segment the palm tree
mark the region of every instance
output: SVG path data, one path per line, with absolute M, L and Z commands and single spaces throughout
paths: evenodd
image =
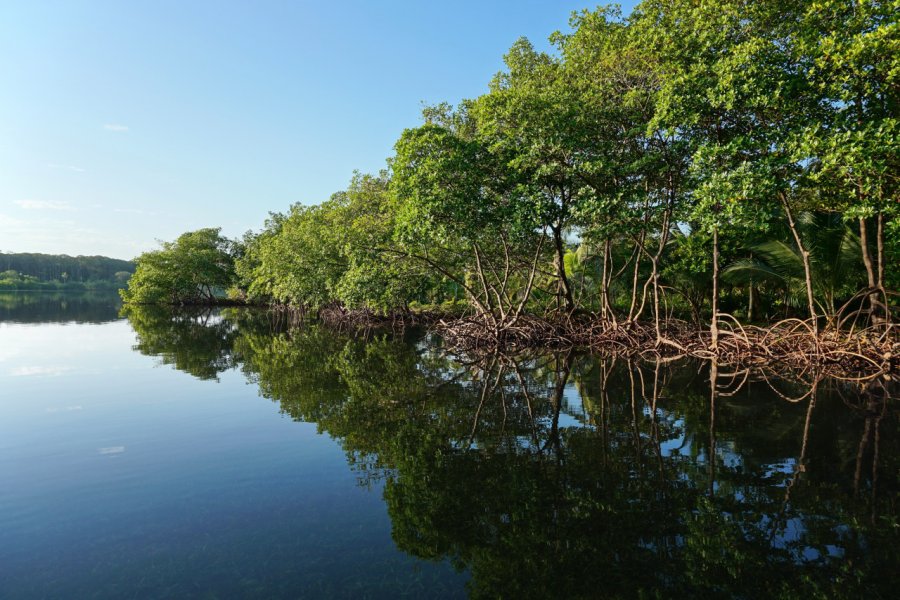
M 797 223 L 800 236 L 810 253 L 813 289 L 816 302 L 824 313 L 829 316 L 834 315 L 838 300 L 851 295 L 860 289 L 862 268 L 862 255 L 859 236 L 846 224 L 839 213 L 805 212 L 798 216 Z M 805 284 L 803 262 L 799 250 L 793 242 L 784 242 L 791 237 L 785 232 L 773 231 L 773 238 L 747 248 L 752 256 L 736 260 L 723 270 L 723 279 L 735 286 L 747 286 L 752 299 L 753 285 L 767 283 L 783 288 L 788 305 L 798 307 L 805 302 Z

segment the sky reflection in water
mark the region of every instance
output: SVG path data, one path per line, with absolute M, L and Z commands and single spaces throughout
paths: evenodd
M 804 400 L 812 382 L 773 378 L 773 389 L 755 373 L 744 379 L 719 367 L 717 396 L 711 401 L 709 364 L 660 365 L 582 355 L 497 356 L 475 362 L 445 353 L 438 339 L 373 335 L 367 341 L 335 335 L 314 327 L 288 332 L 258 312 L 233 310 L 212 314 L 138 310 L 119 320 L 115 300 L 5 298 L 0 301 L 0 585 L 3 597 L 236 597 L 356 596 L 597 597 L 692 593 L 707 596 L 888 595 L 897 584 L 898 411 L 887 387 L 819 381 Z

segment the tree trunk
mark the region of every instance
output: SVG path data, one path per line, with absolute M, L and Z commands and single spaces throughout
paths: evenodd
M 876 282 L 877 286 L 880 290 L 884 289 L 884 229 L 883 214 L 879 211 L 877 218 L 876 244 L 877 246 L 877 261 L 878 265 L 877 270 L 877 278 Z
M 658 347 L 661 343 L 663 338 L 660 325 L 659 304 L 658 265 L 658 258 L 655 256 L 651 262 L 652 266 L 652 271 L 651 276 L 653 283 L 654 309 L 654 320 L 656 336 L 656 344 Z
M 653 289 L 654 297 L 654 316 L 656 335 L 656 342 L 657 346 L 662 343 L 663 338 L 660 325 L 659 302 L 659 272 L 658 263 L 665 249 L 666 244 L 668 240 L 669 230 L 670 209 L 667 207 L 664 213 L 663 221 L 661 227 L 659 244 L 655 255 L 651 257 Z
M 751 279 L 748 290 L 748 311 L 747 320 L 752 323 L 753 319 L 754 307 L 754 285 Z
M 884 311 L 884 315 L 886 323 L 891 323 L 890 307 L 885 285 L 885 278 L 884 274 L 885 270 L 884 239 L 884 218 L 883 213 L 879 212 L 877 219 L 877 230 L 876 237 L 878 267 L 877 274 L 877 286 L 882 296 Z
M 561 288 L 561 292 L 566 304 L 566 311 L 571 314 L 574 310 L 575 306 L 570 283 L 566 274 L 564 259 L 565 252 L 562 237 L 562 226 L 552 228 L 556 252 L 557 274 Z
M 863 261 L 866 269 L 868 286 L 871 291 L 868 295 L 873 321 L 879 318 L 877 314 L 879 303 L 878 295 L 876 291 L 878 284 L 869 246 L 867 226 L 865 218 L 860 217 L 859 222 L 860 242 Z
M 473 251 L 475 259 L 476 273 L 481 284 L 487 309 L 484 315 L 489 321 L 496 337 L 499 335 L 499 324 L 495 312 L 496 308 L 493 304 L 491 297 L 490 292 L 481 262 L 480 252 L 477 244 L 473 243 Z
M 801 255 L 803 264 L 809 316 L 812 321 L 812 328 L 814 333 L 818 334 L 817 314 L 815 310 L 812 283 L 811 269 L 809 253 L 806 249 L 800 237 L 788 202 L 786 196 L 782 193 L 780 196 L 790 229 L 796 244 Z
M 512 327 L 517 321 L 530 297 L 538 267 L 544 242 L 547 234 L 543 231 L 532 262 L 530 273 L 526 285 L 519 303 L 516 307 L 511 320 L 507 327 Z
M 637 299 L 638 278 L 639 272 L 640 260 L 643 253 L 644 240 L 645 236 L 645 231 L 642 231 L 637 242 L 637 245 L 634 258 L 635 261 L 633 271 L 632 283 L 631 300 L 627 322 L 632 323 L 634 319 L 634 312 L 636 307 Z
M 607 253 L 609 256 L 609 272 L 604 285 L 604 301 L 614 329 L 618 329 L 618 324 L 616 314 L 610 300 L 610 293 L 609 289 L 612 281 L 615 276 L 613 265 L 613 259 L 611 251 L 611 240 L 607 239 L 606 243 Z
M 718 291 L 719 269 L 718 261 L 719 257 L 718 230 L 717 225 L 713 230 L 713 271 L 712 294 L 712 300 L 711 304 L 712 312 L 710 327 L 711 339 L 711 351 L 718 351 L 718 339 L 719 335 L 717 314 L 718 316 Z
M 605 330 L 608 319 L 607 314 L 607 277 L 609 253 L 609 240 L 606 240 L 604 244 L 603 259 L 602 265 L 600 298 L 601 302 L 601 318 L 602 324 Z

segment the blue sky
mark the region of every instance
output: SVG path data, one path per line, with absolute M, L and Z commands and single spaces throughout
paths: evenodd
M 594 5 L 571 1 L 468 2 L 355 1 L 335 2 L 212 2 L 162 1 L 96 2 L 28 0 L 0 2 L 0 211 L 0 251 L 101 254 L 127 259 L 185 231 L 219 225 L 228 236 L 259 228 L 269 211 L 285 211 L 293 202 L 318 203 L 347 184 L 354 169 L 373 172 L 383 167 L 401 130 L 418 124 L 422 103 L 454 102 L 483 93 L 491 76 L 502 67 L 502 55 L 520 35 L 543 47 L 552 31 L 566 28 L 570 12 Z

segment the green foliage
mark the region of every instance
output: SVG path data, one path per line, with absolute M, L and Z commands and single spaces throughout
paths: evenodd
M 136 265 L 132 262 L 100 256 L 83 256 L 53 255 L 29 253 L 0 253 L 0 290 L 67 290 L 71 291 L 92 290 L 114 290 L 123 287 L 134 270 Z
M 812 158 L 818 183 L 828 189 L 832 205 L 848 212 L 849 216 L 870 216 L 883 211 L 893 220 L 897 215 L 897 188 L 900 169 L 900 145 L 898 141 L 900 105 L 900 23 L 896 17 L 900 8 L 895 0 L 882 1 L 868 0 L 850 3 L 837 0 L 817 0 L 808 3 L 798 28 L 798 44 L 806 59 L 804 64 L 811 92 L 819 100 L 822 110 L 821 119 L 808 124 L 802 133 L 803 148 Z
M 429 277 L 413 265 L 397 261 L 393 243 L 396 219 L 386 175 L 375 176 L 356 174 L 347 190 L 334 194 L 329 201 L 314 206 L 294 205 L 288 215 L 273 215 L 262 233 L 247 236 L 245 254 L 237 261 L 236 270 L 250 299 L 270 300 L 314 310 L 329 303 L 338 302 L 350 307 L 363 307 L 383 311 L 405 307 L 411 299 L 418 298 Z
M 488 178 L 483 160 L 489 156 L 478 142 L 466 140 L 447 128 L 433 124 L 426 124 L 419 128 L 405 131 L 396 144 L 396 156 L 392 162 L 393 178 L 393 190 L 398 199 L 399 208 L 397 237 L 402 243 L 411 244 L 426 240 L 433 244 L 444 246 L 478 239 L 480 231 L 495 222 L 497 217 L 489 188 L 485 187 Z
M 316 205 L 294 205 L 287 214 L 272 214 L 260 232 L 249 232 L 235 248 L 234 298 L 287 304 L 313 311 L 329 304 L 385 312 L 427 306 L 468 307 L 500 327 L 516 320 L 520 312 L 591 311 L 622 324 L 671 314 L 701 323 L 714 311 L 763 306 L 766 314 L 832 313 L 863 288 L 874 288 L 889 304 L 900 277 L 890 266 L 900 257 L 900 199 L 898 195 L 900 36 L 897 1 L 785 0 L 750 2 L 743 0 L 644 0 L 629 16 L 612 6 L 573 14 L 568 31 L 552 34 L 550 52 L 540 52 L 524 37 L 513 44 L 485 93 L 453 106 L 443 103 L 424 108 L 422 125 L 402 131 L 386 170 L 376 175 L 355 174 L 347 189 Z M 179 301 L 198 285 L 183 274 L 166 283 L 166 252 L 145 255 L 134 286 L 140 301 Z M 723 279 L 713 268 L 729 265 Z
M 126 302 L 137 304 L 185 304 L 214 302 L 235 280 L 234 254 L 237 250 L 235 243 L 222 236 L 219 228 L 208 228 L 182 234 L 175 242 L 164 242 L 161 249 L 144 253 L 136 259 L 137 268 L 121 295 Z
M 804 239 L 804 245 L 810 249 L 816 296 L 826 314 L 834 314 L 836 307 L 836 299 L 851 296 L 863 284 L 862 262 L 859 237 L 838 215 L 823 213 L 805 213 L 799 216 L 801 235 Z M 777 239 L 769 239 L 749 247 L 752 256 L 736 260 L 723 271 L 723 278 L 731 283 L 741 285 L 772 283 L 782 287 L 792 305 L 802 306 L 804 272 L 801 258 L 795 246 Z
M 334 199 L 328 203 L 313 207 L 294 205 L 280 224 L 279 234 L 266 237 L 260 242 L 258 255 L 259 265 L 255 270 L 255 276 L 250 287 L 251 295 L 262 293 L 280 302 L 304 306 L 308 305 L 319 306 L 329 301 L 329 294 L 345 265 L 338 251 L 338 242 L 335 236 L 337 223 Z

